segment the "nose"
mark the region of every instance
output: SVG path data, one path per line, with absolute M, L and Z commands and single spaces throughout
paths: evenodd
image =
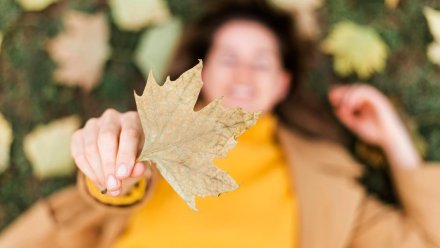
M 234 69 L 234 75 L 236 83 L 243 84 L 248 84 L 252 83 L 253 73 L 252 67 L 244 63 L 238 63 Z

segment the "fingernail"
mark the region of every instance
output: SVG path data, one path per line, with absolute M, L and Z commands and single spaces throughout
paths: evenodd
M 133 169 L 132 175 L 136 176 L 137 177 L 142 175 L 144 171 L 144 167 L 145 168 L 143 164 L 141 163 L 136 163 Z
M 109 175 L 107 181 L 107 188 L 112 189 L 112 188 L 116 188 L 118 185 L 118 183 L 116 179 L 113 175 Z
M 119 190 L 117 191 L 110 192 L 111 195 L 114 196 L 118 196 L 120 192 Z
M 116 175 L 119 177 L 123 177 L 128 175 L 128 173 L 127 166 L 125 164 L 121 164 L 117 170 Z

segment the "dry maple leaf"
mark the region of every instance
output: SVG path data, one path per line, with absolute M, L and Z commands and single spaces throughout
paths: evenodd
M 23 148 L 26 156 L 29 160 L 33 169 L 33 173 L 37 178 L 42 179 L 61 176 L 71 175 L 75 168 L 74 162 L 70 154 L 70 143 L 72 134 L 80 127 L 81 121 L 79 117 L 75 115 L 55 120 L 45 125 L 39 125 L 26 135 L 23 142 Z
M 239 108 L 226 108 L 221 105 L 221 97 L 215 100 L 199 111 L 193 110 L 202 86 L 201 76 L 202 62 L 182 75 L 175 81 L 170 81 L 169 76 L 163 86 L 159 86 L 154 79 L 151 72 L 148 78 L 144 93 L 140 96 L 135 95 L 138 110 L 145 136 L 145 143 L 138 161 L 150 161 L 155 164 L 161 174 L 173 188 L 186 202 L 193 210 L 197 210 L 195 204 L 195 196 L 217 196 L 224 192 L 232 191 L 238 187 L 235 181 L 225 172 L 215 166 L 211 161 L 215 158 L 224 157 L 237 143 L 236 138 L 247 129 L 254 125 L 259 114 L 246 112 Z
M 55 78 L 59 83 L 71 86 L 80 86 L 84 91 L 89 91 L 95 87 L 99 83 L 104 65 L 110 54 L 110 47 L 108 43 L 109 37 L 109 30 L 105 16 L 103 13 L 91 15 L 75 11 L 70 11 L 64 18 L 65 31 L 49 42 L 48 47 L 48 51 L 51 56 L 58 65 L 58 67 L 54 73 Z

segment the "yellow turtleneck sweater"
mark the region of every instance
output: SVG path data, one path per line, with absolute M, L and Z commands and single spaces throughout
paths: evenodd
M 298 230 L 297 211 L 297 204 L 291 189 L 291 184 L 285 159 L 279 146 L 274 140 L 275 134 L 276 120 L 271 116 L 262 116 L 255 126 L 239 137 L 237 145 L 226 157 L 215 161 L 216 165 L 229 173 L 239 183 L 239 188 L 232 192 L 225 193 L 218 197 L 208 197 L 197 201 L 198 212 L 192 211 L 164 180 L 160 181 L 150 201 L 142 207 L 134 212 L 129 221 L 126 231 L 118 239 L 112 248 L 145 248 L 150 247 L 159 248 L 190 248 L 207 247 L 211 248 L 222 247 L 279 247 L 296 247 Z

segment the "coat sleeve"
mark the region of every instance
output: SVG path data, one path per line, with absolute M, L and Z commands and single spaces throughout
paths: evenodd
M 117 204 L 110 202 L 105 203 L 95 198 L 91 195 L 84 175 L 79 172 L 78 177 L 77 187 L 73 186 L 67 188 L 39 201 L 4 230 L 0 234 L 0 248 L 27 248 L 29 247 L 40 248 L 52 247 L 57 248 L 87 248 L 91 247 L 98 248 L 109 247 L 109 245 L 122 231 L 132 208 L 137 206 L 148 198 L 151 186 L 151 179 L 145 178 L 144 183 L 136 184 L 138 188 L 144 187 L 139 194 L 133 197 L 120 197 L 126 201 L 114 200 Z M 131 191 L 126 194 L 133 193 Z
M 40 248 L 50 247 L 61 248 L 79 248 L 98 247 L 98 234 L 104 231 L 102 223 L 106 220 L 106 213 L 90 206 L 89 204 L 82 200 L 77 189 L 72 186 L 39 201 L 16 220 L 0 234 L 0 247 L 5 248 L 25 248 L 29 247 Z
M 396 189 L 402 205 L 402 209 L 397 209 L 382 203 L 373 197 L 367 195 L 361 206 L 350 247 L 361 248 L 386 247 L 393 248 L 419 248 L 429 248 L 440 247 L 440 164 L 426 164 L 417 169 L 411 170 L 397 169 L 393 171 L 393 176 Z

